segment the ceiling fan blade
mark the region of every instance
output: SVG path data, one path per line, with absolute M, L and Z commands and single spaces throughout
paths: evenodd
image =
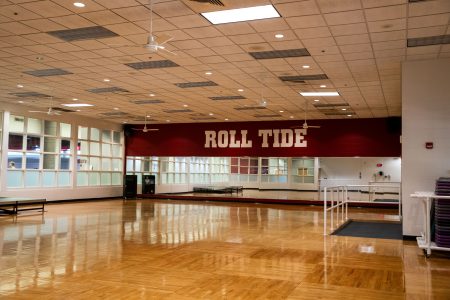
M 119 44 L 113 43 L 109 43 L 105 45 L 110 46 L 128 46 L 131 44 L 125 44 L 123 43 Z
M 47 113 L 47 111 L 30 111 L 28 112 L 35 113 Z
M 160 46 L 165 44 L 170 41 L 174 39 L 174 37 L 166 35 L 164 39 L 162 38 L 164 37 L 158 38 L 156 40 Z
M 166 49 L 167 48 L 160 48 L 160 49 L 173 55 L 178 55 L 178 54 Z

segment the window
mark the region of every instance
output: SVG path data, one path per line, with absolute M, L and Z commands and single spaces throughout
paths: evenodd
M 126 166 L 126 171 L 128 175 L 137 175 L 138 183 L 139 185 L 142 181 L 142 175 L 155 175 L 155 183 L 158 184 L 159 176 L 159 157 L 127 157 Z M 112 164 L 114 168 L 116 162 L 113 160 Z
M 230 179 L 229 175 L 230 169 L 230 158 L 226 157 L 211 157 L 210 160 L 210 164 L 211 174 L 210 172 L 211 179 L 211 183 L 215 183 L 228 182 Z
M 287 183 L 288 158 L 261 158 L 261 182 L 272 183 Z
M 291 182 L 294 183 L 314 183 L 314 178 L 315 162 L 314 158 L 293 158 L 292 161 Z
M 71 171 L 70 164 L 71 158 L 70 147 L 71 125 L 69 124 L 33 118 L 26 118 L 22 116 L 10 115 L 10 131 L 8 139 L 8 175 L 7 186 L 12 188 L 35 187 L 61 187 L 70 186 Z M 63 135 L 66 139 L 62 140 Z
M 188 157 L 162 157 L 160 160 L 161 165 L 160 174 L 160 178 L 161 184 L 187 184 L 187 163 Z
M 78 131 L 77 158 L 77 182 L 78 186 L 95 186 L 122 185 L 122 141 L 120 132 L 109 130 L 103 130 L 96 128 L 91 128 L 79 126 Z M 60 160 L 64 161 L 64 156 L 60 156 Z M 62 143 L 67 141 L 63 139 Z
M 192 186 L 199 185 L 214 184 L 219 185 L 240 184 L 254 187 L 257 184 L 282 184 L 285 188 L 287 184 L 315 184 L 315 158 L 290 158 L 274 157 L 270 158 L 248 157 L 143 157 L 138 157 L 127 157 L 126 162 L 126 173 L 130 175 L 137 175 L 139 185 L 142 181 L 142 175 L 147 174 L 154 175 L 159 184 L 191 184 Z M 114 162 L 110 163 L 101 161 L 103 170 L 110 167 L 114 168 Z
M 258 178 L 259 170 L 259 159 L 256 157 L 231 157 L 231 166 L 232 180 L 236 182 L 257 182 Z
M 210 182 L 209 174 L 210 172 L 209 158 L 207 157 L 192 157 L 190 163 L 190 178 L 189 182 L 192 184 L 209 184 Z

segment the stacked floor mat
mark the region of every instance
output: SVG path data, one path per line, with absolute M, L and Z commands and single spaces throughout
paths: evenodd
M 435 202 L 434 219 L 435 237 L 435 241 L 438 247 L 450 247 L 450 200 L 445 199 L 436 199 Z M 436 181 L 436 185 L 435 194 L 442 196 L 450 196 L 450 177 L 441 177 Z

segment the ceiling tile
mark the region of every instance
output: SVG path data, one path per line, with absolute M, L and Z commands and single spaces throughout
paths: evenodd
M 80 15 L 92 22 L 98 25 L 105 25 L 121 23 L 125 22 L 126 20 L 111 11 L 107 10 L 101 10 L 103 11 L 90 12 L 82 14 Z
M 277 10 L 283 17 L 287 17 L 307 15 L 319 14 L 320 12 L 314 0 L 310 0 L 306 1 L 300 1 L 285 3 L 276 4 L 275 6 Z
M 222 35 L 222 33 L 215 28 L 213 27 L 208 27 L 210 26 L 206 27 L 200 27 L 189 29 L 185 29 L 184 31 L 191 36 L 195 38 L 200 38 L 217 37 L 221 37 Z
M 22 23 L 28 26 L 44 32 L 49 31 L 53 31 L 66 29 L 65 27 L 59 24 L 47 19 L 34 19 L 36 20 L 22 21 Z
M 367 34 L 358 34 L 358 35 L 338 36 L 335 37 L 336 43 L 339 45 L 346 45 L 355 44 L 366 43 L 370 43 L 369 35 Z
M 362 10 L 353 10 L 355 11 L 342 12 L 325 14 L 324 17 L 328 25 L 337 25 L 348 24 L 365 22 L 365 20 L 364 15 Z
M 387 41 L 383 42 L 373 43 L 373 48 L 376 52 L 378 50 L 397 49 L 405 49 L 406 47 L 406 41 L 404 40 L 399 40 L 395 41 Z
M 381 7 L 386 6 L 390 6 L 402 4 L 405 4 L 409 1 L 407 0 L 362 0 L 363 7 L 366 8 Z
M 348 0 L 341 0 L 337 1 L 333 0 L 317 0 L 317 2 L 322 13 L 326 13 L 344 11 L 354 10 L 361 9 L 361 6 L 360 1 Z
M 200 27 L 204 27 L 210 25 L 210 23 L 204 18 L 198 15 L 185 15 L 187 16 L 183 16 L 167 18 L 167 22 L 168 21 L 177 27 L 181 29 Z
M 25 25 L 19 22 L 7 22 L 9 23 L 4 23 L 0 24 L 0 29 L 1 29 L 8 32 L 12 34 L 21 35 L 39 32 L 39 31 L 34 28 Z
M 426 1 L 413 3 L 409 5 L 409 9 L 408 13 L 409 17 L 438 14 L 445 13 L 449 13 L 450 11 L 450 2 L 447 0 L 436 0 L 434 1 Z
M 365 14 L 367 21 L 378 21 L 383 20 L 398 19 L 405 18 L 407 14 L 407 5 L 405 4 L 403 5 L 389 6 L 377 8 L 367 9 L 365 10 Z
M 370 33 L 370 35 L 372 42 L 390 41 L 393 40 L 406 40 L 406 30 L 400 30 L 398 31 L 374 32 Z
M 314 28 L 303 28 L 295 29 L 295 32 L 300 39 L 317 38 L 323 37 L 327 37 L 331 36 L 331 33 L 328 27 L 316 27 Z
M 372 45 L 370 44 L 353 44 L 351 45 L 345 45 L 339 46 L 341 53 L 346 54 L 346 53 L 363 52 L 368 52 L 372 51 Z
M 153 6 L 153 11 L 160 16 L 164 18 L 176 17 L 180 16 L 193 15 L 195 14 L 191 9 L 182 2 L 180 1 L 167 1 L 159 3 L 154 3 Z
M 408 29 L 425 27 L 442 26 L 447 26 L 449 22 L 450 14 L 450 13 L 446 13 L 448 14 L 441 14 L 428 16 L 412 17 L 408 19 Z
M 306 39 L 304 39 L 302 40 L 303 44 L 308 48 L 313 47 L 332 46 L 334 46 L 336 45 L 335 40 L 331 37 L 327 37 L 325 38 Z
M 51 20 L 66 27 L 67 28 L 72 29 L 86 27 L 95 26 L 96 24 L 80 16 L 76 15 L 70 15 L 68 16 L 51 18 Z
M 14 21 L 18 21 L 36 19 L 40 18 L 40 15 L 35 13 L 31 10 L 29 10 L 18 5 L 5 5 L 7 6 L 2 6 L 0 10 L 0 14 L 4 17 L 1 23 L 5 22 Z
M 234 45 L 233 41 L 228 38 L 229 37 L 219 36 L 221 37 L 204 38 L 198 39 L 202 44 L 208 47 L 224 46 L 229 45 Z
M 330 26 L 331 33 L 335 36 L 352 35 L 359 34 L 363 34 L 368 32 L 366 23 L 359 23 L 355 24 L 341 25 Z
M 134 0 L 95 0 L 97 3 L 107 8 L 111 9 L 123 7 L 127 7 L 139 5 L 139 2 L 138 2 Z
M 223 24 L 215 26 L 215 27 L 225 35 L 227 36 L 238 35 L 244 34 L 255 33 L 255 30 L 249 24 L 242 22 L 236 22 L 238 23 Z
M 291 17 L 286 19 L 287 22 L 292 29 L 301 28 L 308 28 L 313 27 L 326 26 L 324 19 L 321 15 L 310 15 L 312 16 Z
M 403 19 L 399 19 L 387 20 L 380 21 L 368 22 L 368 27 L 370 32 L 378 32 L 391 31 L 402 30 L 406 29 L 406 20 L 404 17 Z
M 36 2 L 32 2 L 21 4 L 21 6 L 42 16 L 47 18 L 51 17 L 66 16 L 71 14 L 71 11 L 68 10 L 52 1 L 40 1 Z

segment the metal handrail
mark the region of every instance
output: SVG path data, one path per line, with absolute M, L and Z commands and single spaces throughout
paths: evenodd
M 327 215 L 330 210 L 330 230 L 334 230 L 334 214 L 336 209 L 336 215 L 337 225 L 343 223 L 348 220 L 348 191 L 346 186 L 337 186 L 333 187 L 325 187 L 324 190 L 324 235 L 327 235 Z M 328 207 L 328 191 L 330 191 L 330 202 L 330 207 Z M 341 223 L 338 222 L 341 221 Z
M 324 187 L 323 191 L 324 195 L 324 235 L 327 235 L 327 230 L 328 212 L 330 212 L 330 230 L 333 230 L 335 224 L 334 215 L 336 212 L 336 228 L 341 225 L 348 220 L 348 205 L 349 201 L 348 192 L 349 188 L 355 188 L 366 187 L 371 188 L 375 187 L 388 188 L 398 188 L 399 199 L 398 214 L 400 220 L 402 217 L 401 202 L 401 185 L 374 185 L 371 184 L 367 185 L 342 185 L 330 187 Z M 330 191 L 330 199 L 327 197 Z M 330 206 L 328 208 L 328 202 L 330 202 Z

